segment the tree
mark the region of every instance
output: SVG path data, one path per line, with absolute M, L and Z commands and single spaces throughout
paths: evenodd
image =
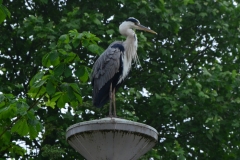
M 221 0 L 217 1 L 184 0 L 184 1 L 175 0 L 165 1 L 161 0 L 141 1 L 134 0 L 128 1 L 123 0 L 107 1 L 81 1 L 35 0 L 33 1 L 12 1 L 3 3 L 11 13 L 11 17 L 1 24 L 0 48 L 1 52 L 0 65 L 1 82 L 0 91 L 0 158 L 30 159 L 84 159 L 69 146 L 65 139 L 65 131 L 70 125 L 83 121 L 105 117 L 108 108 L 97 109 L 92 106 L 91 97 L 91 86 L 88 80 L 92 65 L 98 56 L 114 40 L 125 39 L 119 35 L 118 28 L 120 22 L 131 16 L 139 19 L 142 24 L 149 26 L 159 34 L 157 36 L 137 31 L 139 41 L 138 54 L 142 67 L 133 67 L 129 77 L 117 94 L 117 116 L 151 125 L 159 131 L 159 143 L 141 159 L 147 159 L 151 157 L 157 159 L 239 159 L 240 130 L 239 106 L 240 100 L 239 86 L 240 82 L 239 69 L 239 25 L 240 8 L 238 2 Z

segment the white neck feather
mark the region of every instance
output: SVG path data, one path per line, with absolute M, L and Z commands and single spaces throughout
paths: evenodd
M 137 53 L 137 37 L 135 33 L 131 28 L 131 24 L 124 22 L 119 26 L 119 29 L 120 33 L 124 36 L 126 36 L 126 40 L 123 43 L 123 44 L 125 51 L 124 55 L 122 61 L 123 59 L 123 72 L 122 76 L 119 81 L 118 83 L 119 83 L 124 79 L 125 79 L 129 72 L 131 68 L 132 61 L 133 59 L 136 64 L 138 60 Z

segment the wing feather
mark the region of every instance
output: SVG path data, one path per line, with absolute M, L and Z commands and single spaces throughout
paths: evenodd
M 93 87 L 93 101 L 94 103 L 96 98 L 97 98 L 99 90 L 108 82 L 113 78 L 115 74 L 119 72 L 120 65 L 120 61 L 121 55 L 124 53 L 117 47 L 111 47 L 115 44 L 119 44 L 122 45 L 122 42 L 114 42 L 102 53 L 95 63 L 93 67 L 93 70 L 91 78 L 92 83 Z M 106 96 L 104 95 L 99 95 L 102 96 Z

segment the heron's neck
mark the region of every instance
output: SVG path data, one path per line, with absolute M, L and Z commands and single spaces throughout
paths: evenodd
M 127 60 L 131 62 L 132 60 L 136 60 L 137 56 L 137 45 L 138 41 L 137 40 L 137 36 L 133 30 L 131 29 L 129 29 L 128 34 L 128 36 L 126 36 L 126 40 L 123 43 L 125 50 L 125 52 Z
M 137 52 L 137 37 L 133 31 L 134 34 L 129 36 L 129 34 L 126 39 L 123 43 L 124 48 L 125 50 L 124 55 L 122 61 L 123 59 L 123 72 L 121 77 L 118 82 L 119 83 L 123 81 L 127 76 L 131 68 L 132 61 L 133 59 L 136 63 L 138 61 Z

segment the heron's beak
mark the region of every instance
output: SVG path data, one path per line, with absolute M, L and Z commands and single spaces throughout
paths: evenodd
M 146 31 L 154 34 L 158 34 L 156 32 L 150 29 L 149 29 L 146 27 L 140 24 L 138 24 L 136 29 Z

